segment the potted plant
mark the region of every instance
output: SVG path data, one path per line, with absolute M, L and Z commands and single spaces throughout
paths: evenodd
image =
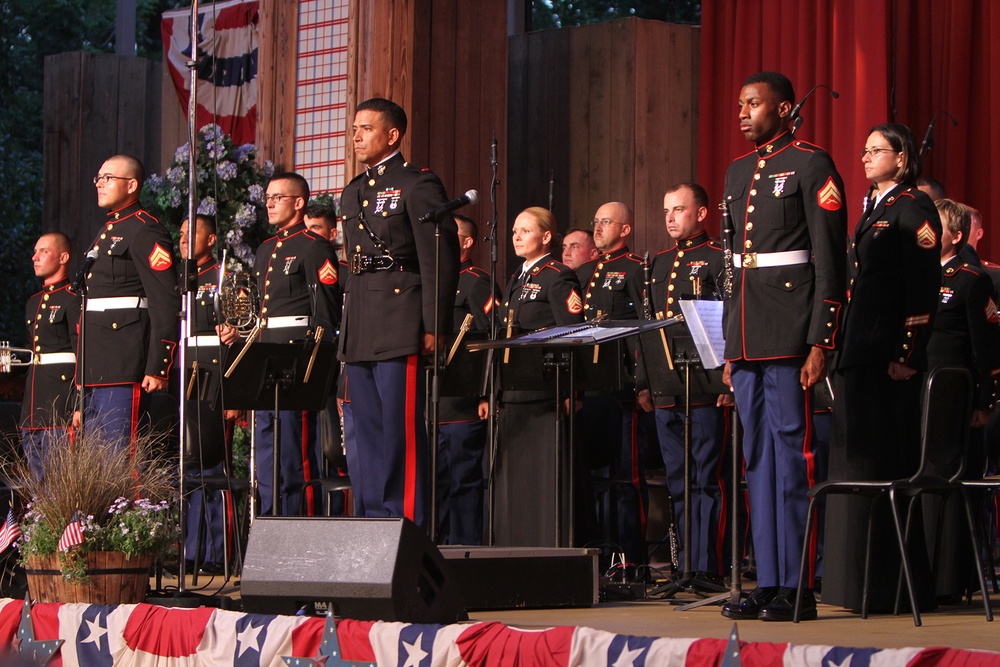
M 133 449 L 109 445 L 97 428 L 72 435 L 57 430 L 49 443 L 38 475 L 23 460 L 13 464 L 13 474 L 23 484 L 19 492 L 28 505 L 20 526 L 22 536 L 17 543 L 28 580 L 30 594 L 36 601 L 116 604 L 144 601 L 153 560 L 176 549 L 178 534 L 175 470 L 160 436 L 139 436 Z

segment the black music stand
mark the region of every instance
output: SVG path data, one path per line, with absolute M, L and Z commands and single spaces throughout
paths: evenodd
M 272 473 L 272 515 L 281 517 L 280 478 L 280 410 L 320 411 L 325 408 L 338 365 L 336 357 L 336 344 L 329 342 L 314 343 L 309 340 L 299 343 L 272 343 L 254 342 L 235 366 L 228 369 L 229 375 L 222 380 L 225 409 L 274 410 L 273 468 Z M 255 483 L 250 493 L 256 494 Z
M 608 320 L 547 328 L 509 338 L 467 344 L 470 351 L 497 350 L 496 357 L 500 372 L 500 386 L 506 390 L 541 390 L 554 392 L 557 412 L 562 410 L 562 398 L 576 391 L 612 392 L 623 388 L 625 374 L 621 362 L 625 339 L 647 330 L 665 326 L 665 322 L 652 322 L 635 320 L 621 321 Z M 557 478 L 554 485 L 556 497 L 556 546 L 572 546 L 575 537 L 573 504 L 574 490 L 574 461 L 573 450 L 575 411 L 571 411 L 565 441 L 569 450 L 566 456 L 568 472 L 567 491 L 570 500 L 568 518 L 568 545 L 562 545 L 562 515 L 561 511 L 564 484 L 561 475 L 564 454 L 561 421 L 556 422 L 554 450 Z
M 652 589 L 651 594 L 661 594 L 668 599 L 681 592 L 686 592 L 701 596 L 706 592 L 723 592 L 725 588 L 697 578 L 691 566 L 691 509 L 690 486 L 691 460 L 691 395 L 728 393 L 729 389 L 722 381 L 722 301 L 682 300 L 680 304 L 683 316 L 666 320 L 667 326 L 656 331 L 641 334 L 639 338 L 652 396 L 684 396 L 684 557 L 681 578 Z

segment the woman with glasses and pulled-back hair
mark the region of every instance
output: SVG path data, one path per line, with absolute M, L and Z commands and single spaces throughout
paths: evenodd
M 850 299 L 845 312 L 842 342 L 833 365 L 834 414 L 828 480 L 882 480 L 906 477 L 916 472 L 920 455 L 920 401 L 923 375 L 927 367 L 927 345 L 931 332 L 941 278 L 940 255 L 942 226 L 933 201 L 915 186 L 921 165 L 914 136 L 907 126 L 891 122 L 873 127 L 860 157 L 870 184 L 864 211 L 850 239 L 848 257 Z M 869 499 L 835 495 L 827 499 L 823 602 L 860 610 Z M 873 557 L 869 609 L 875 613 L 893 610 L 900 562 L 895 549 L 879 549 Z M 913 536 L 910 556 L 920 609 L 931 609 L 935 606 L 933 582 L 922 536 Z M 892 535 L 891 516 L 885 503 L 877 505 L 875 535 Z

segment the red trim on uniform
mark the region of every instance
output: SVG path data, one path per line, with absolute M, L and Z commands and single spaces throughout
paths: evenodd
M 303 469 L 303 477 L 304 483 L 313 479 L 313 472 L 310 467 L 308 454 L 310 449 L 309 438 L 309 413 L 303 410 L 300 414 L 301 425 L 300 430 L 300 457 L 302 461 Z M 304 489 L 307 500 L 307 516 L 316 516 L 315 499 L 315 490 L 311 484 Z
M 417 416 L 416 412 L 417 398 L 416 393 L 418 366 L 418 357 L 415 353 L 407 357 L 405 388 L 405 429 L 404 484 L 403 509 L 404 517 L 415 522 L 417 463 L 417 439 L 416 426 Z
M 813 427 L 812 391 L 804 391 L 805 421 L 806 426 L 803 447 L 803 453 L 806 465 L 807 480 L 810 490 L 816 483 L 816 466 L 813 442 L 814 438 Z M 805 581 L 809 583 L 804 588 L 811 588 L 813 579 L 815 575 L 815 567 L 818 550 L 818 519 L 816 515 L 817 508 L 813 507 L 814 513 L 811 530 L 808 536 L 808 568 Z

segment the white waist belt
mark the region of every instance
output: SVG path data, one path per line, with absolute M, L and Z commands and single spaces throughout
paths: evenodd
M 32 363 L 36 365 L 76 364 L 76 357 L 74 352 L 58 352 L 54 353 L 34 353 Z
M 86 307 L 87 311 L 101 312 L 109 310 L 139 308 L 144 309 L 148 308 L 148 302 L 146 297 L 131 296 L 125 297 L 88 298 Z
M 218 347 L 220 344 L 220 339 L 218 335 L 197 335 L 195 336 L 188 337 L 188 344 L 193 347 L 212 346 Z
M 808 249 L 790 251 L 763 253 L 755 253 L 733 254 L 734 268 L 752 269 L 804 264 L 810 261 L 811 253 Z
M 272 329 L 298 327 L 307 327 L 309 322 L 309 316 L 286 316 L 270 317 L 266 319 L 266 327 Z

